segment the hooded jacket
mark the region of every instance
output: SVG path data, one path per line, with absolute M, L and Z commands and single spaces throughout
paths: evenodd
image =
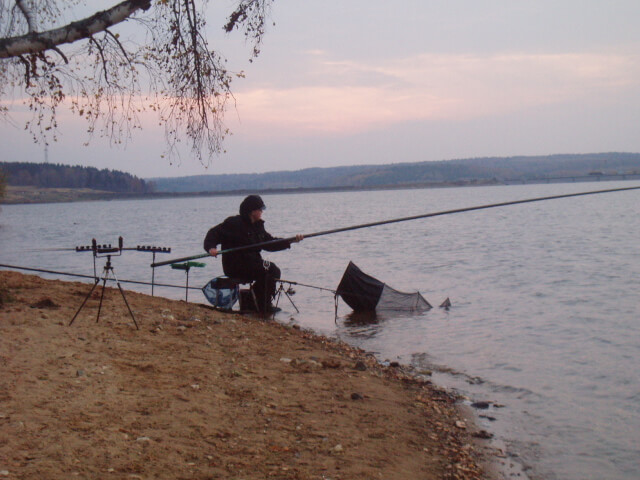
M 263 261 L 260 251 L 264 249 L 268 251 L 278 251 L 290 248 L 291 244 L 289 241 L 272 236 L 264 229 L 264 221 L 260 220 L 252 223 L 246 210 L 241 208 L 243 214 L 229 217 L 220 224 L 210 229 L 207 234 L 204 241 L 204 250 L 208 252 L 212 248 L 221 245 L 222 250 L 251 245 L 274 240 L 282 240 L 273 244 L 222 255 L 222 264 L 224 272 L 227 276 L 244 278 L 257 269 L 263 269 Z

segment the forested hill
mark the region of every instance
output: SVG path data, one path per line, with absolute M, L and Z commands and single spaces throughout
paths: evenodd
M 159 192 L 219 192 L 244 190 L 348 188 L 368 188 L 431 185 L 526 182 L 613 178 L 627 178 L 632 174 L 636 179 L 640 174 L 640 153 L 598 153 L 592 154 L 477 158 L 427 162 L 321 168 L 312 168 L 294 171 L 280 171 L 257 174 L 204 175 L 184 177 L 151 179 Z
M 130 174 L 119 171 L 105 169 L 99 170 L 93 167 L 70 166 L 58 164 L 15 162 L 0 162 L 0 170 L 5 174 L 7 185 L 13 186 L 33 186 L 43 188 L 84 188 L 122 193 L 146 193 L 154 190 L 153 184 Z

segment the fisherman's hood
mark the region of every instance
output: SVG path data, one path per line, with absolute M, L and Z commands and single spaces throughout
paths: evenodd
M 244 217 L 248 217 L 252 211 L 266 208 L 264 203 L 260 196 L 256 195 L 249 195 L 244 199 L 240 205 L 239 211 L 240 215 Z

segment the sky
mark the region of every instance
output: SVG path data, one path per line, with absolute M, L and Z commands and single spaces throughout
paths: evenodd
M 241 33 L 225 34 L 221 28 L 234 2 L 212 0 L 208 18 L 210 44 L 227 58 L 230 70 L 244 71 L 246 77 L 233 82 L 235 105 L 226 113 L 225 122 L 233 134 L 225 140 L 225 152 L 204 166 L 187 151 L 174 161 L 163 158 L 164 130 L 152 116 L 125 146 L 114 146 L 95 136 L 87 148 L 86 126 L 64 112 L 59 115 L 60 138 L 45 151 L 20 127 L 1 122 L 2 161 L 41 161 L 122 170 L 144 178 L 230 173 L 248 173 L 346 165 L 430 161 L 474 157 L 606 152 L 640 152 L 640 2 L 636 0 L 411 0 L 395 2 L 388 0 L 275 0 L 260 56 L 250 63 L 250 49 Z

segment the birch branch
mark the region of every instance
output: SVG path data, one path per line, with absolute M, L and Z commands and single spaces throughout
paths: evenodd
M 108 10 L 99 12 L 85 19 L 74 22 L 62 27 L 44 32 L 32 32 L 22 36 L 0 39 L 0 58 L 8 58 L 17 57 L 21 55 L 39 53 L 67 43 L 71 43 L 81 39 L 88 38 L 97 33 L 104 31 L 111 26 L 123 22 L 139 10 L 148 10 L 151 5 L 151 0 L 126 0 Z

